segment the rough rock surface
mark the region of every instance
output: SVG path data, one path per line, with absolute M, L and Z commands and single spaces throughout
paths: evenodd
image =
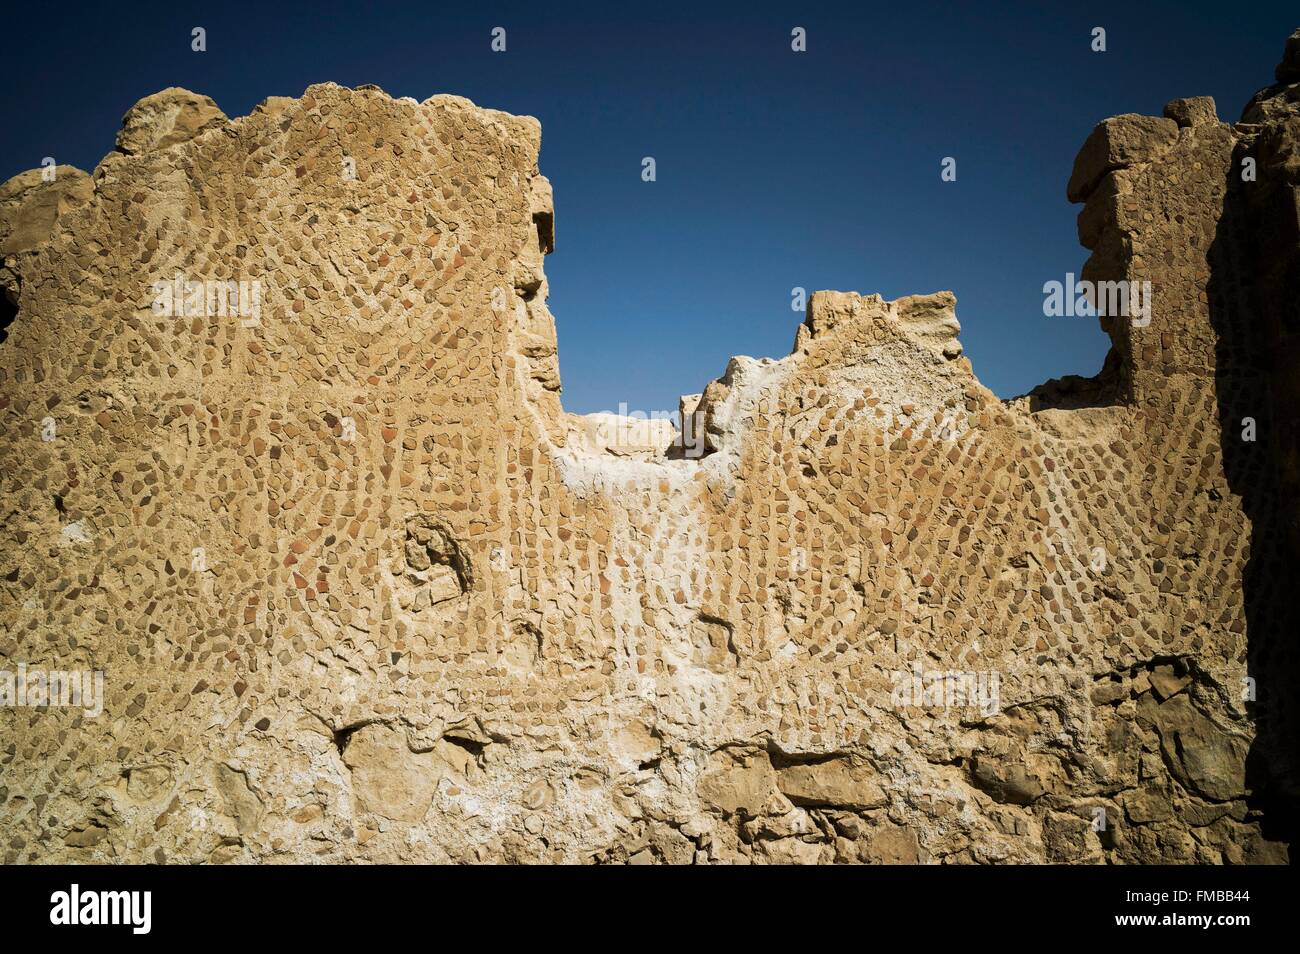
M 4 861 L 1129 862 L 1285 861 L 1295 807 L 1295 618 L 1286 581 L 1300 555 L 1297 277 L 1300 273 L 1300 78 L 1294 37 L 1283 66 L 1236 126 L 1219 123 L 1207 98 L 1172 102 L 1165 118 L 1118 116 L 1089 136 L 1070 181 L 1091 278 L 1153 281 L 1151 324 L 1105 320 L 1114 348 L 1098 378 L 1055 381 L 1005 403 L 981 386 L 959 348 L 953 295 L 813 294 L 792 354 L 780 360 L 738 358 L 683 409 L 707 454 L 662 454 L 662 429 L 649 428 L 622 453 L 605 425 L 564 413 L 542 260 L 556 242 L 550 187 L 538 171 L 539 123 L 440 95 L 423 102 L 323 84 L 230 121 L 204 96 L 168 89 L 130 110 L 116 151 L 92 173 L 22 174 L 0 188 L 0 237 L 9 338 L 0 349 L 0 665 L 105 671 L 104 711 L 11 707 L 0 710 L 0 851 Z M 258 312 L 159 306 L 159 291 L 174 281 L 259 283 Z M 1243 417 L 1256 419 L 1260 440 L 1242 441 Z

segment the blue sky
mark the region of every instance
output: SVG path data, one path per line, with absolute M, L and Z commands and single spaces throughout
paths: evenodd
M 1079 269 L 1085 257 L 1064 189 L 1076 151 L 1097 121 L 1122 111 L 1158 114 L 1166 100 L 1212 94 L 1224 119 L 1235 120 L 1252 92 L 1270 83 L 1286 37 L 1300 22 L 1295 3 L 968 4 L 806 4 L 318 3 L 301 7 L 266 4 L 13 5 L 7 12 L 6 82 L 0 90 L 0 178 L 37 166 L 45 155 L 90 170 L 111 147 L 123 113 L 142 96 L 173 84 L 208 94 L 231 116 L 243 115 L 268 95 L 299 95 L 311 82 L 376 83 L 395 96 L 465 95 L 480 105 L 537 116 L 544 126 L 541 167 L 555 187 L 557 248 L 547 261 L 567 409 L 581 413 L 605 409 L 665 410 L 721 373 L 730 355 L 784 356 L 801 317 L 790 309 L 791 287 L 879 292 L 889 297 L 951 288 L 957 295 L 963 342 L 981 380 L 1004 398 L 1065 373 L 1095 374 L 1109 344 L 1093 318 L 1044 318 L 1042 284 Z M 189 49 L 193 26 L 207 29 L 207 53 Z M 807 29 L 807 53 L 790 51 L 790 30 Z M 489 49 L 494 26 L 507 29 L 507 52 Z M 1107 52 L 1091 52 L 1091 30 L 1107 29 Z M 944 156 L 957 159 L 957 181 L 940 181 Z M 641 181 L 644 156 L 656 158 L 657 182 Z

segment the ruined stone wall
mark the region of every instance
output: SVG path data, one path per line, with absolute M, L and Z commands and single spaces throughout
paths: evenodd
M 0 852 L 6 862 L 61 861 L 1233 862 L 1285 860 L 1292 781 L 1283 708 L 1264 732 L 1258 707 L 1276 698 L 1288 655 L 1278 557 L 1280 442 L 1241 443 L 1242 402 L 1267 424 L 1285 374 L 1259 374 L 1245 315 L 1251 194 L 1231 182 L 1240 149 L 1295 132 L 1295 78 L 1260 95 L 1251 127 L 1220 124 L 1206 100 L 1171 103 L 1168 118 L 1118 117 L 1092 133 L 1070 180 L 1092 276 L 1153 280 L 1152 324 L 1109 323 L 1115 349 L 1097 379 L 1059 381 L 1005 403 L 981 385 L 961 352 L 953 295 L 814 294 L 790 356 L 734 360 L 697 401 L 704 455 L 611 448 L 598 423 L 564 413 L 543 259 L 556 242 L 551 190 L 538 169 L 539 124 L 442 95 L 423 102 L 323 84 L 230 121 L 206 97 L 170 89 L 136 104 L 113 152 L 92 172 L 25 173 L 0 188 L 0 281 L 18 312 L 0 349 L 0 453 L 5 519 L 0 542 L 0 668 L 104 671 L 104 709 L 0 708 Z M 247 283 L 238 307 L 212 308 L 183 283 Z M 1294 186 L 1292 158 L 1268 161 L 1268 188 Z M 1295 241 L 1248 258 L 1250 270 L 1297 253 Z M 1276 326 L 1294 331 L 1294 312 L 1278 304 Z

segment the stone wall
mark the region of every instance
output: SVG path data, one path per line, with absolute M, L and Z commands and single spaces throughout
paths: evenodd
M 538 168 L 540 125 L 444 95 L 422 102 L 324 83 L 229 121 L 210 99 L 173 88 L 139 102 L 95 172 L 24 173 L 0 187 L 0 278 L 13 320 L 0 351 L 0 474 L 6 515 L 0 538 L 0 670 L 104 671 L 103 711 L 23 706 L 0 708 L 0 855 L 5 861 L 1198 862 L 1285 861 L 1294 811 L 1294 621 L 1285 586 L 1297 551 L 1295 392 L 1299 90 L 1294 37 L 1282 68 L 1234 127 L 1205 98 L 1172 102 L 1163 118 L 1118 116 L 1092 132 L 1070 178 L 1090 279 L 1152 281 L 1152 322 L 1104 321 L 1115 347 L 1097 378 L 1054 381 L 1005 402 L 980 385 L 960 347 L 953 295 L 813 294 L 792 353 L 781 360 L 738 358 L 682 408 L 704 454 L 662 451 L 662 429 L 641 430 L 632 449 L 610 443 L 610 424 L 564 413 L 543 260 L 557 240 L 550 188 Z M 1255 182 L 1239 177 L 1243 157 L 1258 158 Z

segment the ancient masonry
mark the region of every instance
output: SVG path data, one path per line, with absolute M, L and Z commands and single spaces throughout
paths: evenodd
M 1005 402 L 979 384 L 956 339 L 955 297 L 815 293 L 787 358 L 737 359 L 684 408 L 684 437 L 564 412 L 543 260 L 556 241 L 550 187 L 538 169 L 540 124 L 441 95 L 422 102 L 324 83 L 231 121 L 207 97 L 169 88 L 129 111 L 115 148 L 90 175 L 67 166 L 23 173 L 0 187 L 0 244 L 7 338 L 0 346 L 0 671 L 0 856 L 4 861 L 951 862 L 1285 862 L 1296 810 L 1296 571 L 1300 550 L 1300 31 L 1270 85 L 1229 125 L 1206 97 L 1170 102 L 1162 118 L 1126 115 L 1102 122 L 1086 140 L 1068 183 L 1089 257 L 1083 278 L 1153 282 L 1152 322 L 1106 321 L 1113 348 L 1098 377 L 1061 379 Z M 103 708 L 45 705 L 25 673 L 103 671 Z

